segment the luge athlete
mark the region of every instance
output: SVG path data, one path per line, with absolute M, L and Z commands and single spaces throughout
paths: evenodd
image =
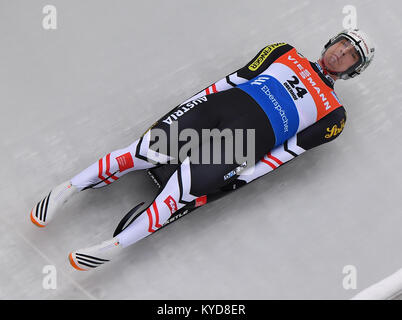
M 106 186 L 130 171 L 170 166 L 171 170 L 159 193 L 149 206 L 137 214 L 130 224 L 111 239 L 100 244 L 69 253 L 70 265 L 79 270 L 89 270 L 107 262 L 122 249 L 157 231 L 176 213 L 188 207 L 201 206 L 209 200 L 209 196 L 226 188 L 233 189 L 246 184 L 270 172 L 309 149 L 333 140 L 342 132 L 346 119 L 346 112 L 334 90 L 334 82 L 339 79 L 353 78 L 365 70 L 373 59 L 375 49 L 367 35 L 362 30 L 343 30 L 326 44 L 317 62 L 311 62 L 290 45 L 285 43 L 277 43 L 266 46 L 245 66 L 211 85 L 178 106 L 159 120 L 139 139 L 127 147 L 109 153 L 72 178 L 51 190 L 30 212 L 31 221 L 39 227 L 45 227 L 55 216 L 63 204 L 75 194 L 86 189 Z M 255 129 L 255 144 L 252 156 L 256 160 L 243 170 L 242 163 L 195 163 L 188 157 L 172 167 L 171 163 L 173 158 L 169 146 L 164 153 L 152 150 L 153 134 L 159 128 L 170 138 L 170 125 L 177 124 L 179 132 L 191 128 L 201 135 L 202 129 L 236 130 Z M 223 155 L 232 152 L 223 145 L 219 151 L 212 150 L 208 157 L 214 157 L 213 152 L 219 152 Z M 177 141 L 179 148 L 183 146 L 184 141 Z M 200 159 L 204 150 L 200 147 Z

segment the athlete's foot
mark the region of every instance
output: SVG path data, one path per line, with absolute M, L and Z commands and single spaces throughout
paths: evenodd
M 78 193 L 78 189 L 71 185 L 70 181 L 67 181 L 52 189 L 49 193 L 43 200 L 37 203 L 31 211 L 30 216 L 31 220 L 36 226 L 40 227 L 44 227 L 52 220 L 59 210 L 74 194 Z
M 71 264 L 75 269 L 83 271 L 87 271 L 98 267 L 110 261 L 115 256 L 119 254 L 122 249 L 117 237 L 115 237 L 110 240 L 104 242 L 99 245 L 83 249 L 77 250 L 69 254 L 69 260 Z

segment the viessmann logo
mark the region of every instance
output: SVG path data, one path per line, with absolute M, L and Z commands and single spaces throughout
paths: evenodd
M 298 73 L 301 78 L 305 79 L 307 84 L 306 86 L 310 86 L 314 89 L 316 90 L 317 94 L 321 99 L 325 108 L 326 111 L 330 109 L 332 107 L 324 92 L 324 90 L 315 82 L 311 76 L 310 72 L 301 64 L 299 62 L 296 58 L 292 57 L 289 53 L 288 57 L 288 61 L 290 61 L 295 65 L 296 65 L 298 69 Z M 311 94 L 311 90 L 308 90 L 310 93 Z
M 248 69 L 252 71 L 256 71 L 267 58 L 275 49 L 282 46 L 286 44 L 287 43 L 277 43 L 268 46 L 263 49 L 261 53 L 252 63 L 248 68 Z

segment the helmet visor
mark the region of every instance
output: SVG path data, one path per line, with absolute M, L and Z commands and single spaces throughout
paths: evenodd
M 357 60 L 350 66 L 345 70 L 341 72 L 335 72 L 330 70 L 329 66 L 327 66 L 328 71 L 333 74 L 338 74 L 336 75 L 341 76 L 343 74 L 348 74 L 354 71 L 360 67 L 362 65 L 363 61 L 361 50 L 361 49 L 358 44 L 357 44 L 353 41 L 347 37 L 343 35 L 339 35 L 336 39 L 334 39 L 330 46 L 328 46 L 323 54 L 324 55 L 328 50 L 329 49 L 338 43 L 342 41 L 342 53 L 345 54 L 349 54 L 354 58 Z

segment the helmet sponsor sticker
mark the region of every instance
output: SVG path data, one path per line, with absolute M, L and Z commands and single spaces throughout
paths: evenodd
M 370 51 L 367 44 L 365 39 L 361 37 L 361 35 L 353 31 L 350 31 L 350 35 L 351 34 L 355 36 L 361 40 L 361 43 L 362 41 L 365 47 L 367 55 Z

